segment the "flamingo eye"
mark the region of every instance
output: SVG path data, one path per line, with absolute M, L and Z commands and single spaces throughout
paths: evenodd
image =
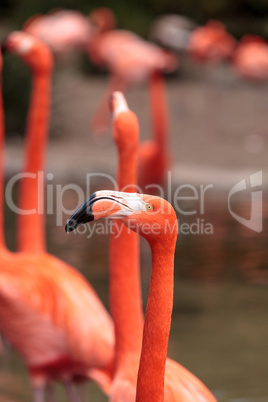
M 153 205 L 151 204 L 147 204 L 146 207 L 147 210 L 149 211 L 153 210 Z

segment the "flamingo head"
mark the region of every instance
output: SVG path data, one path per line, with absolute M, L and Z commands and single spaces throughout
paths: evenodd
M 136 116 L 129 108 L 125 98 L 122 92 L 116 91 L 118 92 L 113 92 L 109 99 L 109 103 L 110 109 L 112 113 L 113 125 L 113 136 L 119 150 L 120 151 L 126 154 L 129 152 L 138 151 L 139 131 L 139 127 L 138 120 Z
M 2 43 L 2 51 L 16 54 L 28 65 L 30 69 L 37 73 L 46 72 L 51 70 L 53 66 L 53 57 L 51 52 L 47 45 L 38 39 L 24 32 L 20 31 L 13 31 Z
M 134 193 L 129 193 L 106 190 L 102 190 L 94 193 L 81 205 L 68 221 L 65 228 L 66 232 L 70 232 L 74 230 L 80 225 L 103 218 L 114 219 L 120 219 L 126 226 L 151 242 L 152 240 L 161 241 L 163 236 L 169 236 L 176 240 L 177 234 L 177 221 L 175 212 L 170 203 L 162 198 L 156 196 Z
M 108 8 L 104 7 L 94 9 L 89 16 L 90 20 L 94 26 L 98 29 L 99 32 L 105 32 L 114 29 L 116 26 L 116 19 L 114 14 L 112 10 Z

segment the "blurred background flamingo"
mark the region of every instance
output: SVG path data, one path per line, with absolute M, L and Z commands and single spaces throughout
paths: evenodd
M 234 54 L 233 67 L 240 76 L 250 80 L 257 81 L 262 81 L 267 80 L 268 76 L 268 46 L 266 42 L 263 38 L 257 36 L 249 35 L 245 35 L 241 40 Z
M 92 121 L 92 128 L 94 133 L 99 133 L 107 130 L 108 124 L 108 112 L 107 101 L 110 93 L 116 90 L 124 91 L 131 85 L 137 84 L 144 81 L 153 80 L 155 72 L 172 72 L 177 69 L 178 64 L 175 56 L 148 42 L 131 32 L 122 30 L 114 30 L 111 22 L 114 18 L 106 9 L 104 14 L 102 9 L 96 9 L 91 15 L 91 20 L 95 23 L 97 27 L 90 40 L 88 50 L 91 60 L 98 65 L 105 65 L 108 69 L 110 73 L 110 83 L 107 91 L 103 97 L 96 111 Z M 153 115 L 154 119 L 158 117 Z
M 63 57 L 65 55 L 72 52 L 84 51 L 90 37 L 92 28 L 88 19 L 81 13 L 77 11 L 64 9 L 56 9 L 44 15 L 35 15 L 29 18 L 25 23 L 23 27 L 23 30 L 31 35 L 40 39 L 49 46 L 55 55 Z
M 204 26 L 199 27 L 194 30 L 193 31 L 190 36 L 188 46 L 188 50 L 191 56 L 196 60 L 202 62 L 218 63 L 219 62 L 228 60 L 233 54 L 235 47 L 236 43 L 234 39 L 226 30 L 225 26 L 220 21 L 212 20 L 207 22 Z

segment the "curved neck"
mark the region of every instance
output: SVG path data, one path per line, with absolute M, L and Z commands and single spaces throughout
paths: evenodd
M 172 309 L 173 305 L 173 280 L 174 256 L 175 242 L 168 242 L 163 240 L 160 242 L 150 244 L 152 253 L 152 269 L 149 293 L 145 317 L 142 350 L 138 375 L 137 387 L 136 402 L 164 402 L 164 379 L 168 342 L 170 330 Z
M 113 231 L 110 242 L 110 284 L 109 288 L 111 313 L 115 324 L 116 342 L 116 368 L 117 372 L 130 373 L 132 379 L 133 374 L 129 368 L 135 357 L 137 362 L 136 367 L 136 371 L 138 371 L 138 363 L 141 350 L 143 325 L 143 315 L 140 282 L 139 255 L 139 239 L 137 234 L 129 230 L 120 221 L 113 221 Z M 137 152 L 131 152 L 131 155 L 119 151 L 119 157 L 118 174 L 117 174 L 119 190 L 130 184 L 136 185 L 137 181 Z M 127 191 L 135 191 L 135 186 L 129 187 Z
M 163 76 L 160 71 L 155 71 L 150 78 L 149 84 L 149 88 L 151 103 L 152 129 L 155 141 L 161 148 L 161 149 L 165 150 L 167 146 L 167 138 L 169 130 L 168 113 L 167 103 L 166 99 L 166 95 L 165 84 Z
M 3 166 L 4 164 L 3 159 L 4 140 L 5 130 L 4 115 L 4 111 L 2 93 L 2 87 L 1 74 L 0 77 L 0 251 L 5 250 L 6 250 L 5 236 L 4 233 L 4 171 Z
M 27 123 L 26 136 L 25 162 L 23 172 L 26 176 L 21 179 L 19 190 L 19 208 L 23 211 L 18 216 L 18 235 L 17 239 L 19 251 L 40 252 L 45 250 L 44 203 L 45 197 L 44 192 L 45 188 L 44 183 L 44 158 L 49 127 L 50 100 L 51 80 L 51 72 L 39 74 L 33 74 L 32 89 Z M 27 214 L 22 213 L 27 210 Z

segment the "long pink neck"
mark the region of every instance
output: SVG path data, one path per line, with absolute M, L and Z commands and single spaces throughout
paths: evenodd
M 44 158 L 49 127 L 50 100 L 51 80 L 51 71 L 38 74 L 33 73 L 32 92 L 28 117 L 26 135 L 26 149 L 24 171 L 28 176 L 21 179 L 19 191 L 19 208 L 26 211 L 33 211 L 29 214 L 20 213 L 18 216 L 18 235 L 17 239 L 19 251 L 36 252 L 41 252 L 46 249 L 45 242 L 45 230 L 44 191 Z
M 133 367 L 133 357 L 136 361 L 136 371 L 138 371 L 138 363 L 141 350 L 143 323 L 142 301 L 140 283 L 139 256 L 139 240 L 137 234 L 127 229 L 121 222 L 114 220 L 113 225 L 114 234 L 111 235 L 110 246 L 110 299 L 111 313 L 115 324 L 116 342 L 116 368 L 117 372 L 128 373 L 133 377 L 129 367 Z M 119 151 L 118 182 L 119 190 L 128 184 L 137 184 L 137 152 L 130 154 L 123 154 Z M 128 187 L 127 191 L 136 191 L 134 187 Z M 117 231 L 121 231 L 119 237 Z
M 136 402 L 164 402 L 164 379 L 168 342 L 170 330 L 172 309 L 173 305 L 173 278 L 175 242 L 166 243 L 163 238 L 162 241 L 150 244 L 152 253 L 152 269 L 149 294 L 145 317 L 142 350 L 138 375 L 137 387 Z
M 4 147 L 4 138 L 5 132 L 4 113 L 3 103 L 2 92 L 2 83 L 1 70 L 0 73 L 0 251 L 6 250 L 6 247 L 4 231 L 4 176 L 3 167 L 4 161 L 3 163 L 4 157 L 3 153 Z
M 162 151 L 165 151 L 167 147 L 167 139 L 169 130 L 168 111 L 167 105 L 166 96 L 165 84 L 163 76 L 161 72 L 155 71 L 151 76 L 149 84 L 151 110 L 153 135 L 155 140 L 157 144 L 161 147 Z

